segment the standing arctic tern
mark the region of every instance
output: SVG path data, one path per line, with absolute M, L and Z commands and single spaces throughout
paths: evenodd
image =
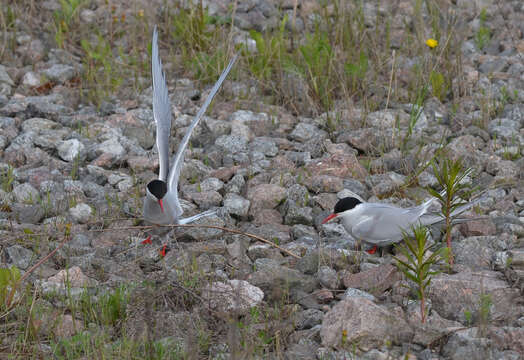
M 171 109 L 165 77 L 159 55 L 157 39 L 158 34 L 155 26 L 152 42 L 152 70 L 153 92 L 153 114 L 156 125 L 156 142 L 159 158 L 159 177 L 147 184 L 143 208 L 143 218 L 149 222 L 160 225 L 179 224 L 186 224 L 202 217 L 212 215 L 216 211 L 207 211 L 188 218 L 180 218 L 183 212 L 178 195 L 178 182 L 184 158 L 184 154 L 192 132 L 207 109 L 237 59 L 236 54 L 221 75 L 195 117 L 192 121 L 173 158 L 171 168 L 169 168 L 169 141 L 171 126 Z
M 403 231 L 411 233 L 411 227 L 415 225 L 431 226 L 444 221 L 444 217 L 437 213 L 428 213 L 429 207 L 436 198 L 433 198 L 416 207 L 402 208 L 388 204 L 363 202 L 355 197 L 347 197 L 338 201 L 334 208 L 334 212 L 323 220 L 322 225 L 335 218 L 340 218 L 342 224 L 348 233 L 353 237 L 373 246 L 369 253 L 374 253 L 378 247 L 384 247 L 399 242 L 403 239 Z M 451 215 L 455 216 L 460 214 L 474 206 L 480 199 L 475 200 L 477 201 L 470 202 L 455 209 Z M 453 223 L 466 221 L 469 219 L 454 219 Z

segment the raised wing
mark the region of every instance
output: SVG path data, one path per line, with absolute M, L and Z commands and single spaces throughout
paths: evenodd
M 180 144 L 177 152 L 173 160 L 169 175 L 168 186 L 169 191 L 177 192 L 178 183 L 181 169 L 184 159 L 184 154 L 192 132 L 207 109 L 237 59 L 238 55 L 235 55 L 226 68 L 221 74 L 204 103 L 191 123 L 185 135 Z M 181 209 L 178 203 L 178 194 L 177 197 L 177 206 Z
M 156 25 L 154 28 L 152 43 L 152 69 L 153 91 L 153 113 L 156 124 L 156 141 L 159 157 L 159 180 L 167 181 L 169 169 L 169 140 L 171 128 L 171 109 L 165 77 L 162 68 L 162 64 L 159 55 L 157 39 L 158 35 Z

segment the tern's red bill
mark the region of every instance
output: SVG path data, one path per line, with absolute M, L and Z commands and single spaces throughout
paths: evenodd
M 164 212 L 163 204 L 162 199 L 159 199 L 158 202 L 160 206 L 162 212 Z
M 324 224 L 336 217 L 338 214 L 336 213 L 334 213 L 325 218 L 322 222 L 322 224 Z

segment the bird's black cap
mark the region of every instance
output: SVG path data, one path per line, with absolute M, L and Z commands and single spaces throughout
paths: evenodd
M 154 195 L 159 200 L 163 198 L 167 192 L 167 186 L 166 182 L 157 179 L 152 181 L 148 183 L 147 187 L 150 193 Z
M 352 209 L 362 202 L 356 198 L 352 197 L 345 197 L 347 198 L 340 199 L 335 206 L 334 211 L 334 213 L 340 213 Z

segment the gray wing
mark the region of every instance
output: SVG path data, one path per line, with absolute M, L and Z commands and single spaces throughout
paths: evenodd
M 361 221 L 355 224 L 352 229 L 352 235 L 357 238 L 370 243 L 379 244 L 385 241 L 396 240 L 400 240 L 402 237 L 402 229 L 406 222 L 404 214 L 401 214 L 393 208 L 381 208 L 382 211 L 376 212 L 367 216 L 363 216 Z
M 152 69 L 153 91 L 153 113 L 156 124 L 156 141 L 159 157 L 159 180 L 167 181 L 169 166 L 169 140 L 171 128 L 171 109 L 165 77 L 162 68 L 162 64 L 159 55 L 157 39 L 158 35 L 156 26 L 155 26 L 152 43 Z
M 433 199 L 432 199 L 416 207 L 406 208 L 405 209 L 385 204 L 378 204 L 366 203 L 366 208 L 362 215 L 362 220 L 353 226 L 352 233 L 357 237 L 370 242 L 399 241 L 402 239 L 402 231 L 409 231 L 411 226 L 415 224 L 419 219 L 427 210 Z
M 229 72 L 237 59 L 238 55 L 235 55 L 226 68 L 221 74 L 204 103 L 191 123 L 185 135 L 180 144 L 177 152 L 173 160 L 169 175 L 168 186 L 169 191 L 177 192 L 178 183 L 181 169 L 184 159 L 184 154 L 192 132 L 207 109 Z M 177 205 L 180 210 L 182 210 L 178 202 L 178 193 L 177 195 Z

